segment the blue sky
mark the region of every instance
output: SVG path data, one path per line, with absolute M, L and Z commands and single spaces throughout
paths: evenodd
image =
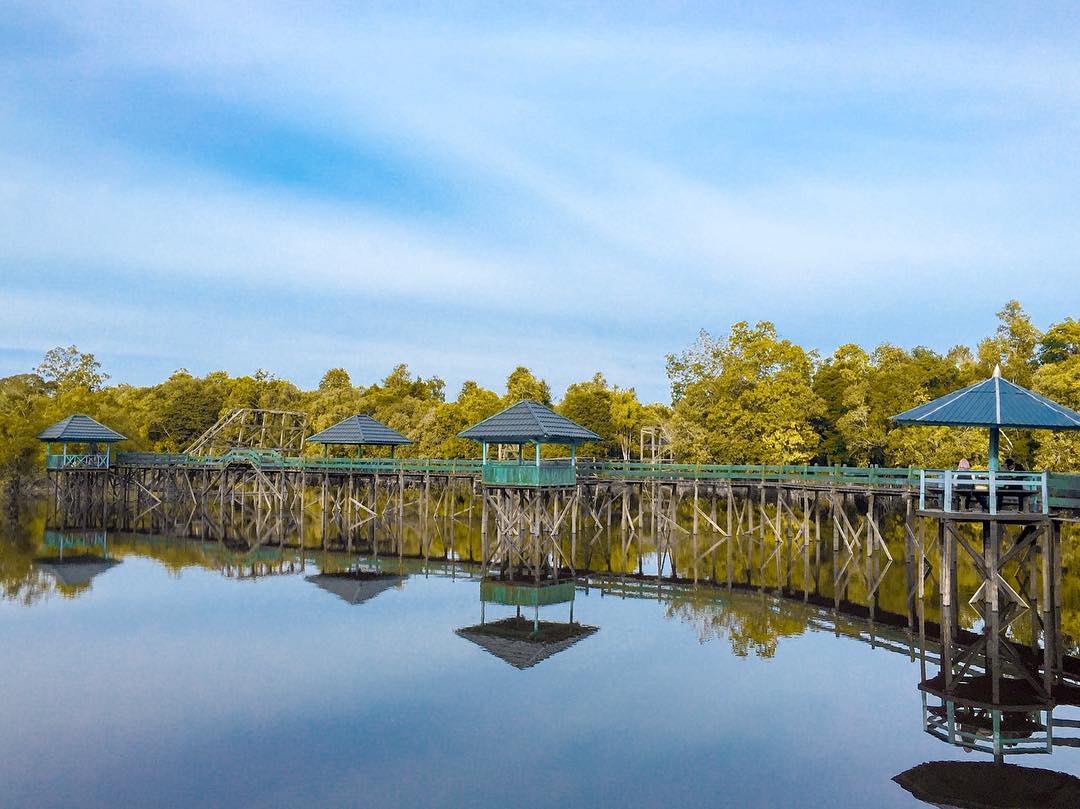
M 0 19 L 0 375 L 25 371 L 51 346 L 75 343 L 99 356 L 115 381 L 150 384 L 179 367 L 245 373 L 261 367 L 312 387 L 328 367 L 344 366 L 358 383 L 382 378 L 396 362 L 446 378 L 450 395 L 469 377 L 497 389 L 516 364 L 527 364 L 561 390 L 598 370 L 650 400 L 667 398 L 662 358 L 692 341 L 700 327 L 723 333 L 734 320 L 773 319 L 783 335 L 826 353 L 842 343 L 950 346 L 989 334 L 1002 302 L 1017 296 L 1041 326 L 1080 313 L 1080 48 L 1080 6 L 905 4 L 902 11 L 857 4 L 702 5 L 550 4 L 510 13 L 511 4 L 456 4 L 453 13 L 425 4 L 71 3 L 15 1 Z

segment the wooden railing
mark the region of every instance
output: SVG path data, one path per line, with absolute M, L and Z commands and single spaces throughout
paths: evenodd
M 148 453 L 118 453 L 112 463 L 122 466 L 202 468 L 222 469 L 232 465 L 253 465 L 265 470 L 291 470 L 393 474 L 428 474 L 476 477 L 491 485 L 568 486 L 583 478 L 635 480 L 722 480 L 802 485 L 813 487 L 847 487 L 918 492 L 921 508 L 978 509 L 991 513 L 1021 508 L 1048 513 L 1049 509 L 1080 510 L 1080 475 L 1036 472 L 994 472 L 986 471 L 844 466 L 693 464 L 577 459 L 576 474 L 568 459 L 542 461 L 539 473 L 535 464 L 489 460 L 487 466 L 477 459 L 314 457 L 285 457 L 271 450 L 235 450 L 222 456 Z M 49 456 L 48 469 L 108 468 L 107 456 Z M 58 459 L 67 458 L 65 466 Z
M 1046 514 L 1050 513 L 1049 473 L 970 470 L 919 470 L 919 510 L 938 510 L 947 513 L 982 512 L 995 515 L 1003 511 L 1014 512 L 1040 512 Z
M 145 453 L 118 453 L 115 461 L 117 465 L 152 467 L 187 467 L 220 469 L 231 465 L 254 466 L 267 470 L 350 471 L 376 473 L 416 473 L 481 475 L 482 461 L 475 459 L 381 458 L 319 457 L 286 457 L 275 451 L 257 450 L 235 450 L 221 456 Z
M 46 456 L 46 468 L 52 470 L 67 469 L 71 470 L 82 469 L 108 469 L 110 464 L 109 453 L 82 453 L 80 454 L 51 454 Z
M 482 482 L 489 485 L 514 487 L 519 486 L 535 487 L 546 486 L 574 486 L 577 482 L 577 470 L 568 458 L 558 460 L 544 460 L 539 464 L 514 461 L 489 461 L 482 466 Z
M 651 463 L 627 461 L 591 461 L 579 460 L 578 465 L 582 475 L 592 474 L 599 477 L 640 478 L 657 479 L 740 480 L 766 482 L 793 482 L 832 485 L 860 485 L 865 486 L 914 488 L 919 482 L 919 470 L 914 468 L 860 467 L 797 465 L 758 465 Z

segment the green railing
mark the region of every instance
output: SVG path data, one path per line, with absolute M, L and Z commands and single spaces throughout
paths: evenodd
M 482 480 L 484 484 L 498 486 L 522 487 L 559 486 L 574 486 L 577 482 L 577 471 L 568 459 L 557 461 L 543 461 L 539 464 L 513 461 L 489 461 L 482 466 Z
M 284 467 L 311 470 L 340 470 L 379 473 L 443 474 L 480 476 L 483 462 L 478 459 L 383 458 L 360 459 L 352 458 L 285 458 Z
M 108 453 L 68 453 L 66 454 L 51 454 L 46 456 L 46 468 L 51 470 L 72 469 L 108 469 L 110 459 Z
M 574 601 L 576 583 L 574 579 L 553 583 L 546 583 L 539 585 L 533 585 L 517 582 L 506 582 L 484 578 L 481 582 L 481 601 L 509 606 L 544 606 Z
M 465 475 L 480 476 L 482 461 L 469 459 L 385 458 L 362 459 L 343 457 L 285 457 L 276 451 L 258 450 L 234 450 L 224 455 L 217 456 L 147 453 L 117 453 L 115 463 L 123 466 L 221 468 L 233 465 L 254 465 L 267 470 L 281 469 L 315 471 L 352 471 L 376 473 L 420 473 Z
M 267 470 L 337 471 L 376 474 L 445 474 L 481 478 L 485 484 L 505 486 L 573 486 L 580 477 L 668 480 L 724 480 L 775 483 L 802 483 L 815 486 L 851 486 L 906 489 L 919 492 L 921 480 L 943 474 L 941 470 L 906 468 L 794 465 L 760 465 L 647 463 L 636 461 L 603 461 L 578 459 L 576 470 L 567 459 L 541 461 L 539 468 L 534 463 L 511 461 L 489 461 L 486 465 L 478 459 L 314 457 L 284 457 L 275 451 L 236 450 L 221 456 L 130 452 L 116 454 L 112 464 L 124 466 L 206 468 L 221 469 L 231 465 L 254 465 Z M 1045 500 L 1051 508 L 1080 510 L 1080 474 L 1047 473 Z M 47 459 L 48 469 L 107 468 L 106 456 L 50 455 Z
M 1047 484 L 1048 502 L 1051 508 L 1076 510 L 1080 510 L 1080 474 L 1066 474 L 1049 472 L 1047 476 Z
M 814 482 L 832 485 L 847 485 L 917 487 L 919 482 L 919 469 L 910 468 L 859 467 L 794 465 L 758 465 L 649 463 L 625 461 L 579 461 L 580 472 L 584 475 L 590 474 L 603 477 L 666 479 L 713 479 L 770 482 Z
M 977 470 L 920 470 L 919 510 L 938 510 L 948 513 L 959 513 L 981 511 L 994 515 L 1000 511 L 1049 513 L 1048 472 L 1020 472 Z

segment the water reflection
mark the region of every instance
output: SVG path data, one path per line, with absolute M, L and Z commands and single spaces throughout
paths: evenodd
M 384 591 L 391 588 L 400 588 L 405 580 L 403 576 L 385 572 L 358 564 L 351 570 L 340 572 L 320 573 L 306 577 L 306 580 L 351 605 L 362 604 L 374 598 Z
M 921 679 L 918 688 L 922 695 L 923 725 L 927 734 L 970 753 L 975 751 L 993 756 L 999 764 L 1009 755 L 1052 753 L 1054 747 L 1080 747 L 1080 720 L 1072 717 L 1080 704 L 1080 681 L 1077 657 L 1065 657 L 1061 669 L 1048 652 L 1052 644 L 1042 649 L 1022 644 L 1002 632 L 961 632 L 954 638 L 928 639 L 924 629 L 920 636 Z
M 1068 774 L 1040 769 L 982 762 L 928 762 L 896 775 L 893 780 L 921 801 L 945 809 L 1015 809 L 1019 807 L 1038 807 L 1042 809 L 1074 809 L 1080 805 L 1080 780 Z
M 494 656 L 521 670 L 527 669 L 567 649 L 597 631 L 597 627 L 578 624 L 574 619 L 575 581 L 537 583 L 506 581 L 495 578 L 484 578 L 480 584 L 480 623 L 457 630 L 457 635 L 476 644 Z M 540 619 L 541 606 L 550 608 L 566 604 L 568 619 L 564 622 Z M 515 615 L 489 621 L 486 611 L 489 604 L 515 608 Z M 522 614 L 523 607 L 532 613 L 531 618 Z
M 932 597 L 910 609 L 912 585 L 902 564 L 847 581 L 839 592 L 828 555 L 786 560 L 777 577 L 769 557 L 766 577 L 734 553 L 730 574 L 720 559 L 714 584 L 649 575 L 649 556 L 620 565 L 615 541 L 612 561 L 578 580 L 533 583 L 489 578 L 469 557 L 470 534 L 458 531 L 456 551 L 433 542 L 361 547 L 309 547 L 287 540 L 273 547 L 119 532 L 60 532 L 31 518 L 12 528 L 0 546 L 0 575 L 7 598 L 32 607 L 55 593 L 80 601 L 56 600 L 61 607 L 105 609 L 99 597 L 133 584 L 151 559 L 178 579 L 185 572 L 204 573 L 190 604 L 222 602 L 221 615 L 244 610 L 251 599 L 269 605 L 272 591 L 288 601 L 287 610 L 313 633 L 337 613 L 320 641 L 374 651 L 345 663 L 345 675 L 390 666 L 422 709 L 394 695 L 420 733 L 449 733 L 436 720 L 448 708 L 441 690 L 447 671 L 455 672 L 461 691 L 453 697 L 471 706 L 525 683 L 542 695 L 549 689 L 592 720 L 590 706 L 567 697 L 577 687 L 605 708 L 604 720 L 623 722 L 621 733 L 640 746 L 645 735 L 706 751 L 710 759 L 684 765 L 673 760 L 666 765 L 683 780 L 704 779 L 707 766 L 724 768 L 728 791 L 745 773 L 716 759 L 740 760 L 734 746 L 746 745 L 766 759 L 781 751 L 793 728 L 807 728 L 796 734 L 881 764 L 851 776 L 846 788 L 874 798 L 852 798 L 838 785 L 830 795 L 799 796 L 755 771 L 756 788 L 730 805 L 911 805 L 913 798 L 940 806 L 1076 806 L 1076 779 L 1063 773 L 995 763 L 1020 755 L 1042 754 L 1041 760 L 1077 773 L 1080 763 L 1069 748 L 1080 746 L 1080 660 L 1064 632 L 1049 637 L 1031 612 L 1008 612 L 997 635 L 974 606 L 963 603 L 954 637 L 942 637 L 939 608 Z M 578 754 L 604 742 L 578 725 L 568 731 L 556 720 L 548 730 L 537 724 L 537 747 L 583 738 Z M 675 723 L 650 725 L 616 711 L 638 711 L 658 682 Z M 873 752 L 845 748 L 845 738 L 873 738 L 866 715 L 891 717 Z M 793 750 L 784 765 L 805 779 L 824 766 L 814 750 Z M 569 784 L 591 784 L 598 775 L 560 760 L 556 769 Z M 778 687 L 769 677 L 790 677 L 793 697 L 772 693 L 755 703 L 755 691 Z M 595 800 L 617 806 L 635 801 L 610 784 Z M 644 770 L 623 769 L 609 762 L 603 766 L 636 785 Z M 312 677 L 304 667 L 317 665 L 302 657 L 289 661 L 293 677 Z M 425 631 L 423 653 L 410 649 L 411 634 Z M 396 681 L 389 676 L 370 691 L 384 694 Z M 381 643 L 354 643 L 384 629 Z M 970 758 L 941 767 L 932 758 Z M 716 704 L 739 718 L 728 726 Z M 476 806 L 498 804 L 469 792 Z M 124 626 L 126 613 L 117 613 L 112 628 Z M 706 713 L 710 722 L 695 725 L 695 713 Z M 641 805 L 663 805 L 659 798 L 642 798 Z M 739 712 L 742 702 L 753 703 L 755 711 Z M 698 795 L 706 806 L 716 791 Z M 398 752 L 417 743 L 411 734 Z M 40 598 L 23 597 L 36 587 Z M 267 622 L 268 636 L 280 628 Z M 241 579 L 261 586 L 236 586 Z
M 32 561 L 36 569 L 51 576 L 57 584 L 59 591 L 68 596 L 74 596 L 89 589 L 94 578 L 121 562 L 109 557 L 107 532 L 98 530 L 66 531 L 47 529 L 44 533 L 43 544 L 49 555 L 37 557 Z

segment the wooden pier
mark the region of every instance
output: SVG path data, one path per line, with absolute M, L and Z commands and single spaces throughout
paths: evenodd
M 743 581 L 782 595 L 801 592 L 804 602 L 844 604 L 852 590 L 861 594 L 869 622 L 877 620 L 880 588 L 893 566 L 903 565 L 907 630 L 924 625 L 928 606 L 938 614 L 939 672 L 924 677 L 923 693 L 943 701 L 923 711 L 926 731 L 952 741 L 968 739 L 956 724 L 956 706 L 971 696 L 974 670 L 987 690 L 987 704 L 967 717 L 968 725 L 988 715 L 997 734 L 1016 692 L 1031 697 L 1019 707 L 1026 713 L 1061 702 L 1067 672 L 1059 641 L 1063 527 L 1080 520 L 1080 476 L 1038 472 L 959 470 L 688 464 L 578 459 L 576 448 L 596 435 L 536 403 L 521 402 L 460 434 L 483 443 L 481 460 L 363 457 L 363 444 L 398 446 L 409 439 L 369 418 L 351 417 L 318 434 L 322 443 L 355 446 L 355 456 L 305 455 L 301 414 L 274 413 L 261 429 L 257 411 L 225 419 L 182 454 L 74 452 L 48 456 L 51 525 L 195 536 L 250 550 L 290 546 L 403 558 L 407 552 L 428 559 L 437 543 L 447 555 L 476 562 L 484 586 L 528 586 L 540 594 L 604 572 L 641 582 L 707 583 L 733 590 Z M 972 639 L 960 629 L 961 570 L 982 634 Z M 1038 653 L 1017 651 L 1013 636 L 1022 619 Z M 564 444 L 570 457 L 553 459 L 542 455 L 541 444 Z M 489 458 L 489 447 L 516 447 L 517 459 Z M 998 757 L 1027 747 L 1002 741 L 992 751 Z

